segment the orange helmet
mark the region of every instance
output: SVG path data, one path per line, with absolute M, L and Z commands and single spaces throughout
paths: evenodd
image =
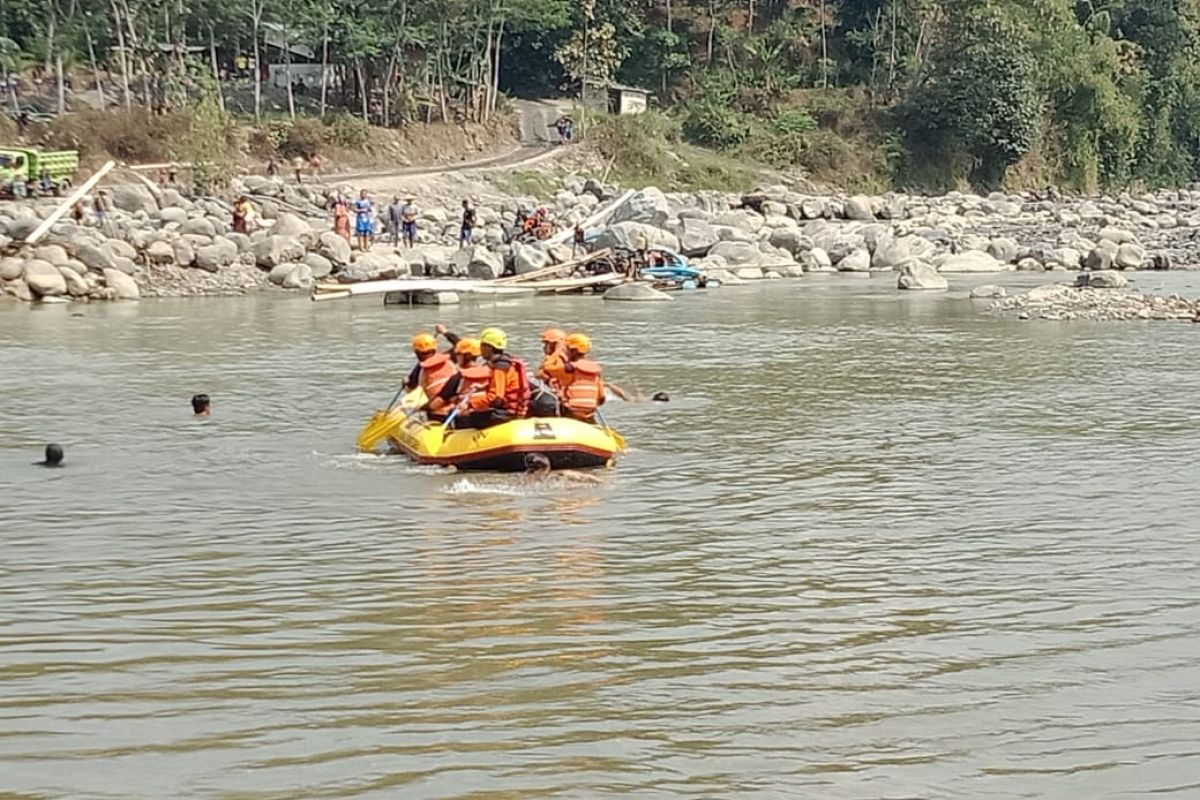
M 582 354 L 586 354 L 591 351 L 592 344 L 590 339 L 587 335 L 580 333 L 573 333 L 566 337 L 566 345 L 568 349 L 576 351 Z
M 548 328 L 541 333 L 541 341 L 544 343 L 560 343 L 566 340 L 567 336 L 566 332 L 561 329 L 555 328 Z
M 412 348 L 414 352 L 419 353 L 433 351 L 437 349 L 436 339 L 430 334 L 422 332 L 414 336 L 412 340 Z
M 480 343 L 478 339 L 472 338 L 460 338 L 454 348 L 455 355 L 467 355 L 478 358 L 481 354 Z

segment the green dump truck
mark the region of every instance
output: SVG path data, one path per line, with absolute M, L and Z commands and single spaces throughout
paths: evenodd
M 31 192 L 45 194 L 63 195 L 69 191 L 79 166 L 79 155 L 77 151 L 43 151 L 27 148 L 0 146 L 0 193 L 7 197 L 23 197 Z

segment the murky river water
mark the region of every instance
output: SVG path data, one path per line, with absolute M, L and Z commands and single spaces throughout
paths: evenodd
M 725 289 L 658 307 L 565 298 L 414 312 L 277 297 L 0 310 L 0 796 L 48 798 L 400 798 L 671 797 L 952 798 L 1200 796 L 1200 327 L 1178 324 L 1025 323 L 977 314 L 962 293 L 897 295 L 889 279 L 833 278 Z M 602 487 L 528 486 L 511 477 L 455 475 L 352 453 L 354 434 L 372 408 L 387 402 L 408 362 L 409 335 L 440 317 L 462 331 L 498 321 L 531 357 L 542 326 L 576 321 L 593 335 L 609 375 L 630 389 L 670 391 L 670 404 L 612 404 L 611 420 L 635 446 Z M 65 470 L 30 467 L 49 439 L 66 445 Z M 199 390 L 214 396 L 213 418 L 193 420 L 187 400 Z M 1145 276 L 1144 288 L 1197 288 L 1191 276 Z

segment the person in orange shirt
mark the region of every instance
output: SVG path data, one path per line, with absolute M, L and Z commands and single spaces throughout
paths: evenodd
M 449 412 L 448 404 L 439 397 L 449 381 L 459 372 L 447 353 L 438 353 L 436 339 L 428 333 L 420 333 L 413 337 L 412 344 L 413 351 L 417 358 L 417 363 L 406 380 L 405 387 L 408 391 L 413 391 L 419 386 L 424 390 L 427 400 L 418 410 L 425 411 L 430 421 L 440 421 L 445 419 Z
M 467 414 L 458 421 L 458 428 L 486 428 L 525 416 L 529 405 L 530 387 L 525 365 L 520 359 L 506 353 L 507 335 L 500 328 L 486 328 L 480 335 L 481 354 L 490 369 L 486 388 L 470 395 L 466 401 Z
M 565 366 L 567 358 L 565 346 L 566 332 L 556 328 L 549 328 L 542 332 L 543 358 L 533 382 L 529 416 L 534 417 L 550 417 L 559 416 L 558 387 L 566 378 Z

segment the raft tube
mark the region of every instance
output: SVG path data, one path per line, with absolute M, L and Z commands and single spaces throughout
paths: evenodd
M 513 472 L 526 470 L 525 456 L 538 453 L 549 459 L 552 469 L 578 469 L 608 466 L 623 448 L 614 434 L 607 429 L 570 418 L 532 418 L 515 420 L 485 429 L 445 430 L 442 424 L 429 422 L 414 416 L 404 422 L 390 440 L 395 447 L 418 463 L 454 467 L 460 470 L 477 470 Z

